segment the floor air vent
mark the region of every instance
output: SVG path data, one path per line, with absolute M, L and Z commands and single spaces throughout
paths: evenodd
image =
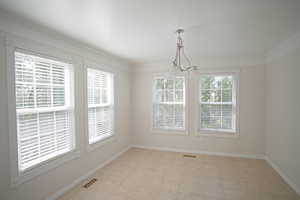
M 196 158 L 196 155 L 194 155 L 184 154 L 183 157 L 194 158 Z
M 83 186 L 84 188 L 88 188 L 98 180 L 95 178 L 92 179 L 87 183 L 84 185 Z

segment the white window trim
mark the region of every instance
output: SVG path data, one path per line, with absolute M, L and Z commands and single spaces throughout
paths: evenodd
M 212 137 L 231 138 L 235 138 L 239 137 L 239 106 L 240 102 L 239 98 L 240 70 L 238 69 L 227 69 L 229 70 L 223 69 L 217 69 L 213 70 L 202 70 L 196 71 L 195 76 L 195 85 L 196 83 L 195 90 L 196 88 L 195 95 L 196 93 L 195 102 L 195 108 L 198 108 L 197 109 L 194 114 L 194 131 L 196 134 L 196 136 Z M 235 131 L 229 131 L 217 129 L 200 129 L 199 124 L 201 115 L 199 111 L 199 107 L 200 87 L 199 83 L 201 74 L 202 75 L 233 75 L 234 77 L 235 92 L 236 104 L 235 109 L 236 107 L 235 124 Z
M 156 77 L 163 76 L 161 77 L 167 76 L 167 73 L 169 72 L 164 72 L 160 73 L 154 73 L 152 74 L 151 85 L 151 103 L 150 122 L 150 132 L 154 133 L 154 134 L 173 135 L 188 135 L 189 133 L 189 118 L 188 120 L 189 112 L 189 108 L 188 101 L 189 103 L 188 77 L 186 74 L 180 73 L 173 73 L 172 75 L 180 76 L 184 77 L 185 83 L 185 128 L 183 129 L 171 129 L 173 128 L 168 129 L 158 128 L 154 128 L 153 123 L 154 125 L 153 118 L 153 112 L 154 114 L 153 105 L 153 98 L 154 86 L 153 82 Z
M 78 117 L 75 115 L 73 119 L 74 149 L 71 151 L 67 152 L 45 161 L 38 164 L 22 172 L 19 171 L 18 166 L 18 151 L 17 147 L 18 145 L 17 138 L 16 109 L 15 86 L 15 82 L 14 61 L 15 57 L 14 55 L 15 51 L 60 61 L 68 63 L 72 63 L 74 68 L 73 75 L 73 89 L 72 93 L 74 96 L 74 108 L 73 112 L 77 113 L 75 93 L 76 89 L 76 82 L 75 78 L 76 74 L 75 67 L 78 63 L 71 56 L 51 47 L 45 46 L 35 42 L 13 37 L 6 39 L 6 56 L 8 92 L 8 104 L 9 134 L 10 156 L 10 167 L 11 187 L 16 187 L 21 184 L 34 178 L 48 171 L 61 165 L 66 162 L 74 159 L 80 157 L 79 144 L 79 131 L 77 131 L 78 127 Z
M 116 106 L 115 101 L 117 92 L 116 91 L 116 72 L 107 67 L 104 67 L 103 64 L 99 64 L 95 62 L 89 61 L 85 61 L 84 66 L 84 95 L 85 115 L 85 141 L 87 153 L 95 150 L 99 148 L 108 143 L 115 141 L 116 135 L 116 115 L 115 108 Z M 87 70 L 88 68 L 102 71 L 107 72 L 112 74 L 113 78 L 112 86 L 113 92 L 112 102 L 113 106 L 113 134 L 109 135 L 104 135 L 101 139 L 94 142 L 90 144 L 89 141 L 89 137 L 88 116 L 88 99 Z

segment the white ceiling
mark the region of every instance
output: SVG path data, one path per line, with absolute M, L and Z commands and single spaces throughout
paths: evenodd
M 175 47 L 175 36 L 174 31 L 179 27 L 186 29 L 184 36 L 186 51 L 192 57 L 227 57 L 250 56 L 260 56 L 264 54 L 281 41 L 288 38 L 300 29 L 300 0 L 294 0 L 166 0 L 86 0 L 82 1 L 68 0 L 0 0 L 1 8 L 66 35 L 136 63 L 145 63 L 170 60 L 174 55 Z

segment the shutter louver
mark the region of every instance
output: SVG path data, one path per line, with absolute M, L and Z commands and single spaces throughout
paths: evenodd
M 200 80 L 200 117 L 200 129 L 205 130 L 219 130 L 229 132 L 234 132 L 235 130 L 235 94 L 234 75 L 201 75 Z
M 113 134 L 113 123 L 114 125 L 113 116 L 113 108 L 114 110 L 113 103 L 113 75 L 110 73 L 88 68 L 87 72 L 88 74 L 88 114 L 89 136 L 89 143 L 91 144 L 96 142 L 104 138 Z
M 174 77 L 173 79 L 169 79 L 162 77 L 158 77 L 154 79 L 153 104 L 153 128 L 161 129 L 184 130 L 185 128 L 185 90 L 184 77 Z
M 17 127 L 18 139 L 18 150 L 19 170 L 22 171 L 35 165 L 52 158 L 72 150 L 74 148 L 73 141 L 72 121 L 70 115 L 72 115 L 72 109 L 70 99 L 65 90 L 70 90 L 71 71 L 69 65 L 64 63 L 23 53 L 15 52 L 15 76 L 16 98 Z

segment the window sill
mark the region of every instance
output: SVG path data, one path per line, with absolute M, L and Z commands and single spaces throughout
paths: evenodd
M 232 131 L 227 131 L 219 130 L 221 131 L 213 130 L 199 130 L 198 129 L 197 136 L 202 137 L 211 137 L 228 138 L 237 138 L 239 137 L 239 133 L 237 131 L 231 132 Z
M 111 142 L 115 140 L 115 138 L 113 134 L 108 134 L 110 135 L 104 135 L 99 139 L 95 141 L 92 142 L 94 143 L 90 143 L 87 147 L 87 151 L 90 152 L 109 142 Z
M 155 134 L 171 135 L 188 135 L 188 132 L 186 130 L 172 129 L 154 129 L 154 128 L 150 131 Z
M 75 149 L 72 151 L 70 151 L 46 161 L 43 162 L 26 170 L 18 172 L 16 176 L 15 177 L 11 179 L 11 187 L 14 188 L 21 184 L 30 180 L 53 169 L 67 162 L 77 158 L 80 156 L 80 151 Z

